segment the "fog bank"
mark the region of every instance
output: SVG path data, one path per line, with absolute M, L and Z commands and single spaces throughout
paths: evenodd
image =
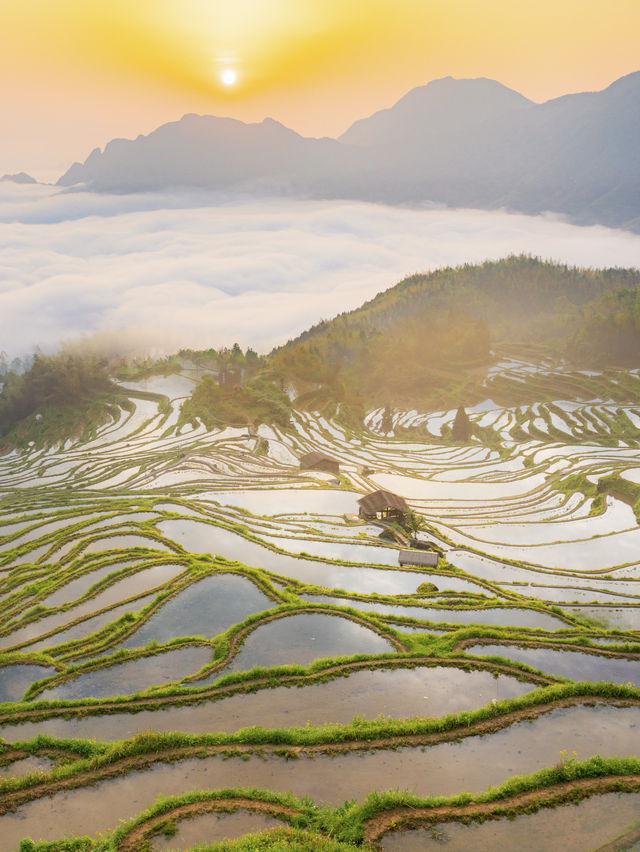
M 47 351 L 83 333 L 121 336 L 127 347 L 132 337 L 141 348 L 217 347 L 235 342 L 265 352 L 321 319 L 355 307 L 409 274 L 442 266 L 497 258 L 521 252 L 580 266 L 640 266 L 640 235 L 599 227 L 580 228 L 549 216 L 530 217 L 497 211 L 410 209 L 363 203 L 326 201 L 246 200 L 201 192 L 124 196 L 61 192 L 51 187 L 0 184 L 0 347 L 14 357 L 39 346 Z

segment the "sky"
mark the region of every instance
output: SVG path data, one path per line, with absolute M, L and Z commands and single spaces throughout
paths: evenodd
M 640 235 L 601 227 L 577 227 L 556 217 L 515 215 L 500 211 L 413 209 L 346 201 L 245 200 L 203 192 L 104 195 L 84 192 L 61 192 L 51 187 L 0 183 L 0 348 L 12 358 L 35 350 L 55 351 L 62 342 L 83 340 L 103 354 L 169 353 L 185 348 L 217 348 L 237 342 L 265 353 L 319 321 L 355 307 L 410 274 L 442 266 L 500 258 L 512 253 L 525 253 L 582 266 L 640 266 Z
M 24 170 L 43 180 L 57 178 L 74 160 L 84 160 L 91 150 L 115 137 L 131 138 L 190 112 L 232 116 L 250 122 L 271 116 L 304 135 L 337 136 L 355 120 L 394 103 L 410 89 L 442 76 L 494 78 L 537 102 L 571 92 L 602 89 L 616 79 L 639 68 L 637 35 L 640 30 L 639 0 L 426 0 L 0 0 L 0 174 Z

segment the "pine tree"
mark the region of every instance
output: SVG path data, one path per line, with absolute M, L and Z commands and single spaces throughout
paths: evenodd
M 471 436 L 472 429 L 470 421 L 463 406 L 460 406 L 457 411 L 452 427 L 452 437 L 455 442 L 467 442 Z

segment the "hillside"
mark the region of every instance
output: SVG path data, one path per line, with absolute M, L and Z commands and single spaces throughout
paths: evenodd
M 127 405 L 127 399 L 110 379 L 106 364 L 93 357 L 61 353 L 53 356 L 37 354 L 30 368 L 20 374 L 10 371 L 0 377 L 0 447 L 17 445 L 26 446 L 30 441 L 45 442 L 89 432 L 118 412 L 117 405 Z
M 514 256 L 501 260 L 438 270 L 408 277 L 355 310 L 321 322 L 264 357 L 249 349 L 185 350 L 153 366 L 124 369 L 118 361 L 111 367 L 83 355 L 36 356 L 32 367 L 22 374 L 7 372 L 0 393 L 0 438 L 5 447 L 61 440 L 68 435 L 89 431 L 114 416 L 114 405 L 126 405 L 126 394 L 108 378 L 114 372 L 128 383 L 153 373 L 179 372 L 189 363 L 198 371 L 197 382 L 181 410 L 179 425 L 204 423 L 206 427 L 275 425 L 286 430 L 293 409 L 319 411 L 357 429 L 362 426 L 367 410 L 388 405 L 427 412 L 472 405 L 490 398 L 504 406 L 529 405 L 559 391 L 548 388 L 536 369 L 513 382 L 495 378 L 490 369 L 501 357 L 516 355 L 536 364 L 549 359 L 562 366 L 561 399 L 591 398 L 594 388 L 579 371 L 638 367 L 640 363 L 640 269 L 579 269 L 524 256 Z M 617 380 L 597 393 L 617 399 Z M 635 401 L 639 390 L 624 380 L 627 397 Z
M 437 270 L 428 274 L 411 276 L 355 310 L 319 324 L 270 354 L 269 363 L 282 380 L 296 385 L 310 404 L 344 404 L 357 407 L 392 404 L 436 408 L 462 397 L 470 403 L 487 396 L 481 385 L 496 347 L 507 349 L 529 347 L 540 356 L 552 355 L 576 366 L 612 366 L 632 363 L 640 353 L 640 332 L 636 329 L 638 270 L 582 270 L 523 256 L 492 262 Z M 624 344 L 619 331 L 622 326 L 626 329 Z

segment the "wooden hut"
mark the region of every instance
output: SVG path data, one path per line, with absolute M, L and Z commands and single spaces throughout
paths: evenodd
M 316 470 L 330 473 L 336 476 L 339 476 L 339 462 L 335 459 L 321 452 L 314 451 L 307 454 L 300 458 L 300 470 Z
M 358 500 L 360 508 L 359 511 L 360 516 L 367 519 L 382 519 L 389 518 L 402 520 L 405 513 L 409 512 L 410 508 L 403 498 L 391 492 L 384 490 L 379 490 L 369 494 Z

